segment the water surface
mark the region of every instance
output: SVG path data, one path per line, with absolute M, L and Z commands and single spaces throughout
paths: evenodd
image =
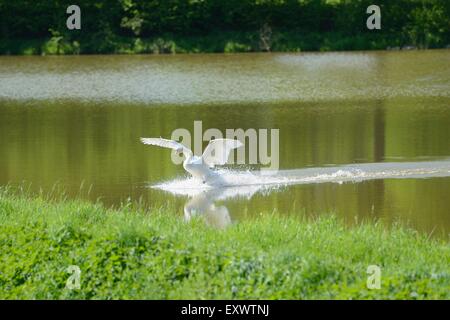
M 150 206 L 172 205 L 180 216 L 204 215 L 211 224 L 222 226 L 275 210 L 283 214 L 314 216 L 335 213 L 350 223 L 358 219 L 380 219 L 388 223 L 402 221 L 421 231 L 445 234 L 450 233 L 450 172 L 447 167 L 450 156 L 450 50 L 431 51 L 353 53 L 144 56 L 22 57 L 0 57 L 0 184 L 32 182 L 32 188 L 50 191 L 57 182 L 72 196 L 78 196 L 83 183 L 83 195 L 93 199 L 99 198 L 108 205 L 117 205 L 129 198 L 142 200 Z M 139 137 L 169 137 L 175 128 L 193 129 L 194 120 L 202 120 L 204 131 L 208 128 L 280 129 L 280 180 L 277 187 L 265 188 L 207 190 L 195 195 L 181 194 L 154 187 L 186 180 L 184 170 L 170 162 L 170 151 L 139 144 Z M 258 169 L 252 166 L 226 168 L 237 174 Z M 317 182 L 317 178 L 324 174 L 335 178 Z M 296 183 L 286 183 L 286 175 Z

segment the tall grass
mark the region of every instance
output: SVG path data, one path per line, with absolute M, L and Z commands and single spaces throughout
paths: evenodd
M 170 298 L 229 299 L 367 299 L 376 298 L 399 299 L 423 299 L 450 298 L 450 249 L 448 241 L 433 239 L 400 226 L 395 226 L 387 230 L 377 223 L 363 223 L 348 229 L 335 217 L 320 218 L 313 220 L 299 219 L 267 213 L 254 220 L 243 221 L 221 231 L 208 227 L 200 217 L 186 224 L 180 216 L 164 208 L 149 210 L 133 203 L 126 203 L 118 209 L 108 209 L 101 204 L 76 200 L 58 199 L 0 188 L 0 298 L 61 299 L 166 299 Z M 368 265 L 378 265 L 381 269 L 381 289 L 367 289 Z M 80 288 L 71 290 L 65 287 L 69 276 L 67 269 L 72 264 L 81 269 Z

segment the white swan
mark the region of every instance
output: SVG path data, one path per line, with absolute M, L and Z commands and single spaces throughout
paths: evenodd
M 211 140 L 201 157 L 193 155 L 192 151 L 177 141 L 160 138 L 141 138 L 141 143 L 148 145 L 152 145 L 169 148 L 183 154 L 185 158 L 183 165 L 184 169 L 194 177 L 203 181 L 203 183 L 208 183 L 217 181 L 220 177 L 211 169 L 216 165 L 224 165 L 227 161 L 231 150 L 241 147 L 242 143 L 238 140 L 228 139 L 219 139 Z

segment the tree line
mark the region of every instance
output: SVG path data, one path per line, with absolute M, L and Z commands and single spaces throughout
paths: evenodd
M 0 54 L 36 54 L 51 53 L 62 54 L 85 53 L 203 52 L 266 51 L 342 50 L 384 49 L 390 47 L 414 46 L 420 48 L 438 48 L 450 45 L 450 1 L 446 0 L 147 0 L 76 0 L 0 0 Z M 380 5 L 382 18 L 381 30 L 368 30 L 366 26 L 367 7 L 373 4 Z M 67 7 L 76 3 L 81 9 L 82 30 L 70 30 L 66 27 Z

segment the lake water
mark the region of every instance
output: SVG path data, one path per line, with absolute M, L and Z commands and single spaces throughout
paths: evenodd
M 0 184 L 31 184 L 32 189 L 50 192 L 56 184 L 70 195 L 102 200 L 106 205 L 117 205 L 129 198 L 142 201 L 149 206 L 170 206 L 183 218 L 203 213 L 207 222 L 218 227 L 258 216 L 262 212 L 277 211 L 280 215 L 318 216 L 333 213 L 351 223 L 355 221 L 378 219 L 388 224 L 399 221 L 427 233 L 448 235 L 450 231 L 450 50 L 350 53 L 139 56 L 0 57 Z M 193 189 L 182 167 L 172 164 L 170 150 L 141 145 L 139 137 L 170 137 L 174 129 L 185 128 L 193 132 L 195 120 L 201 120 L 203 129 L 279 129 L 279 172 L 271 176 L 259 177 L 255 165 L 228 166 L 225 172 L 235 183 L 234 187 L 213 189 L 200 185 Z

